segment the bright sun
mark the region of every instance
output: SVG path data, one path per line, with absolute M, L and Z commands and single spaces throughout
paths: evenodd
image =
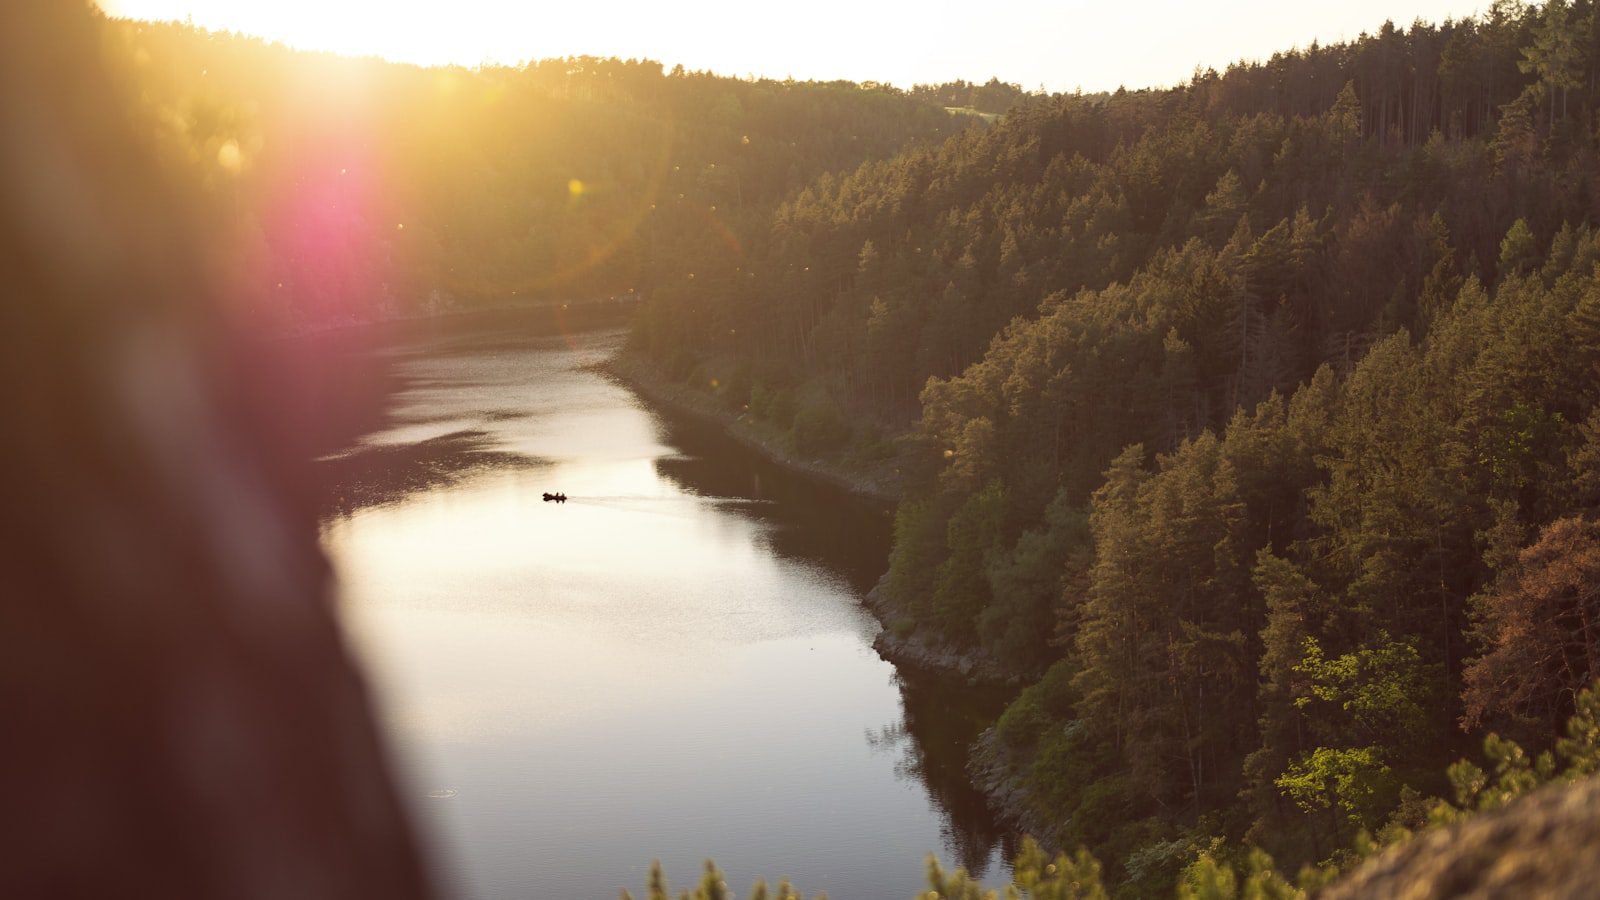
M 400 61 L 428 64 L 481 61 L 486 54 L 479 34 L 449 23 L 449 17 L 460 11 L 451 4 L 422 4 L 388 3 L 377 0 L 275 0 L 267 3 L 227 0 L 96 0 L 110 15 L 151 20 L 192 20 L 195 25 L 215 30 L 237 31 L 279 41 L 302 49 L 330 51 L 353 56 L 377 55 Z
M 963 78 L 983 82 L 993 75 L 1029 88 L 1104 90 L 1182 83 L 1197 65 L 1223 67 L 1242 58 L 1262 58 L 1289 46 L 1351 38 L 1390 19 L 1402 23 L 1464 15 L 1487 5 L 1486 0 L 1346 0 L 1337 4 L 1282 3 L 1277 0 L 1150 0 L 1119 4 L 1088 0 L 996 0 L 976 5 L 958 0 L 812 0 L 802 5 L 726 0 L 94 0 L 114 16 L 164 21 L 189 19 L 207 29 L 245 32 L 299 48 L 425 64 L 516 63 L 533 59 L 578 55 L 642 58 L 730 75 L 886 81 L 903 87 Z

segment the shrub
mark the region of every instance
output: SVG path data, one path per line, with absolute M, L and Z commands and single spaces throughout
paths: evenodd
M 803 456 L 830 454 L 842 449 L 849 440 L 850 432 L 849 426 L 832 403 L 811 403 L 794 415 L 792 433 L 795 450 Z

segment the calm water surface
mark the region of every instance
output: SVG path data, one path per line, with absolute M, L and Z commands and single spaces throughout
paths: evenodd
M 1002 834 L 962 775 L 965 747 L 1002 699 L 895 671 L 869 647 L 877 626 L 858 601 L 885 566 L 889 534 L 884 516 L 790 478 L 713 431 L 662 417 L 627 390 L 584 368 L 616 352 L 617 331 L 544 337 L 500 332 L 411 340 L 387 352 L 400 383 L 385 427 L 323 466 L 332 484 L 323 538 L 341 581 L 345 619 L 390 725 L 407 793 L 448 887 L 468 898 L 611 898 L 623 885 L 639 893 L 650 859 L 661 859 L 674 886 L 691 885 L 706 857 L 716 858 L 741 896 L 756 876 L 791 878 L 809 893 L 826 890 L 837 900 L 910 897 L 921 887 L 922 858 L 929 852 L 998 877 Z M 541 492 L 560 490 L 572 498 L 564 505 L 542 502 Z

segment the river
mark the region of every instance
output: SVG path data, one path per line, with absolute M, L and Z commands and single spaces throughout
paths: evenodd
M 797 478 L 704 425 L 674 419 L 591 369 L 622 345 L 617 329 L 564 334 L 500 328 L 407 338 L 382 351 L 397 384 L 382 426 L 321 466 L 330 485 L 321 534 L 340 583 L 342 617 L 388 724 L 404 790 L 447 890 L 469 898 L 612 898 L 622 886 L 640 894 L 650 860 L 660 858 L 674 887 L 691 886 L 707 857 L 715 858 L 741 898 L 756 876 L 791 879 L 809 895 L 826 890 L 834 900 L 909 898 L 920 889 L 926 853 L 997 879 L 1011 845 L 963 774 L 966 747 L 1004 698 L 895 668 L 869 646 L 878 626 L 859 600 L 886 566 L 890 527 L 882 513 Z M 567 493 L 565 505 L 542 501 L 547 490 Z

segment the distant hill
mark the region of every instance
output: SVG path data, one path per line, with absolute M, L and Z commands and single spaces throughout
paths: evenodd
M 537 61 L 523 67 L 427 68 L 299 51 L 247 37 L 170 24 L 107 21 L 107 41 L 145 127 L 207 187 L 228 269 L 255 317 L 301 325 L 542 297 L 557 299 L 650 291 L 666 269 L 677 275 L 677 261 L 738 246 L 781 200 L 822 174 L 852 170 L 861 163 L 957 132 L 973 120 L 948 115 L 926 96 L 877 85 L 737 79 L 662 67 L 656 62 L 582 57 Z

